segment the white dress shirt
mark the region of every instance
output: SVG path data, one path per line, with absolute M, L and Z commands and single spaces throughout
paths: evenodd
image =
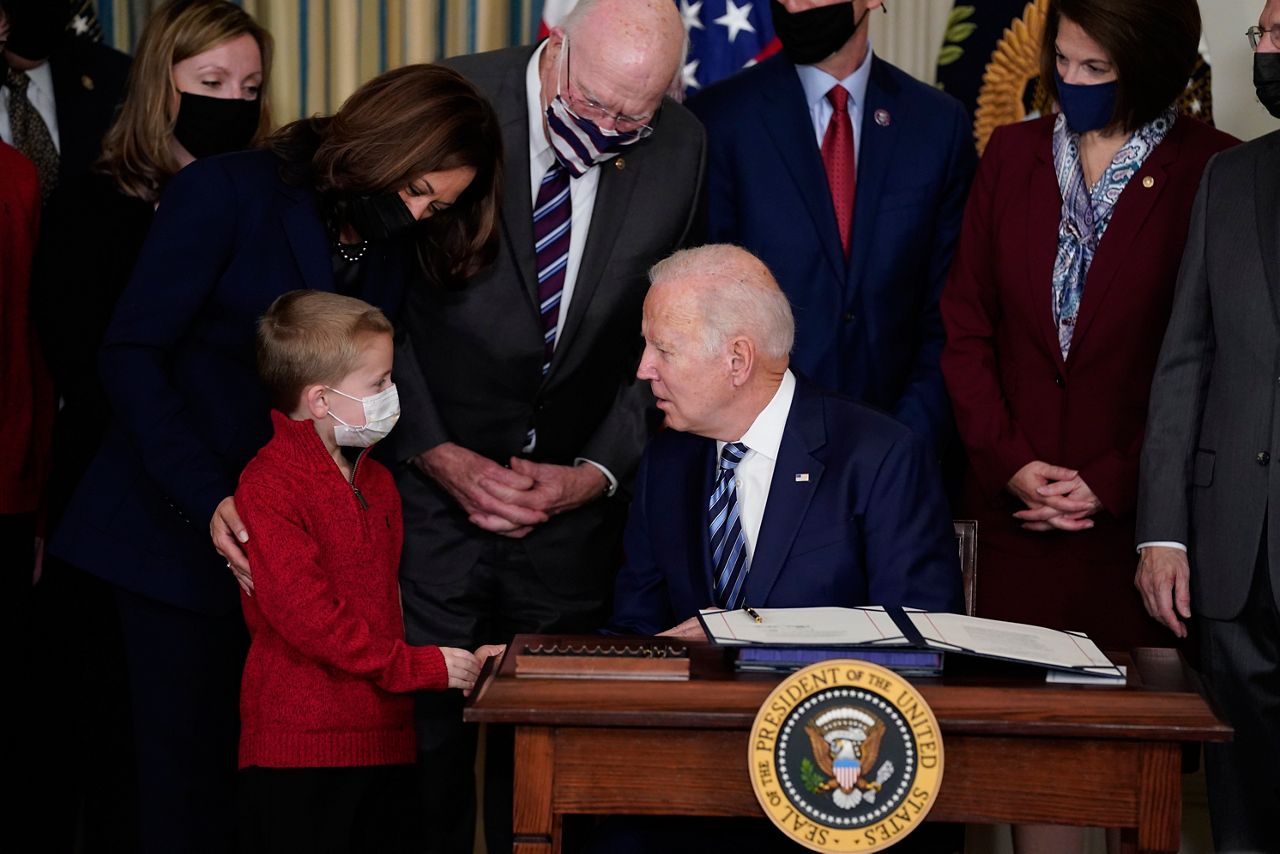
M 589 229 L 599 182 L 599 166 L 592 166 L 581 178 L 570 178 L 571 217 L 569 254 L 566 266 L 564 285 L 560 302 L 555 341 L 558 345 L 568 313 Z M 539 73 L 539 62 L 548 43 L 544 42 L 534 52 L 526 68 L 526 94 L 529 126 L 530 202 L 535 205 L 543 177 L 556 158 L 544 130 L 545 113 L 541 99 L 541 79 Z M 575 458 L 575 464 L 589 464 L 601 471 L 608 483 L 605 494 L 610 497 L 618 489 L 618 481 L 609 469 L 597 462 L 584 458 Z
M 794 396 L 796 381 L 794 375 L 787 369 L 771 401 L 758 415 L 750 427 L 738 441 L 746 445 L 748 450 L 736 469 L 735 485 L 747 559 L 751 560 L 762 523 L 781 441 Z M 717 464 L 726 442 L 716 441 Z
M 26 72 L 30 82 L 27 89 L 27 98 L 36 109 L 48 128 L 55 148 L 60 154 L 60 140 L 56 112 L 56 107 L 51 70 L 48 62 L 45 62 Z M 0 73 L 0 140 L 13 146 L 13 137 L 9 115 L 9 101 L 13 93 L 4 82 Z
M 583 177 L 570 179 L 571 216 L 569 253 L 556 330 L 557 345 L 569 310 L 591 221 L 599 179 L 599 165 L 587 170 Z M 541 84 L 538 71 L 539 63 L 547 44 L 545 41 L 534 53 L 526 69 L 526 87 L 529 127 L 529 156 L 531 192 L 531 203 L 536 204 L 538 192 L 543 178 L 555 159 L 553 150 L 547 138 L 544 126 L 545 113 L 541 100 Z
M 861 66 L 841 81 L 814 65 L 797 65 L 796 70 L 805 94 L 817 142 L 820 149 L 834 110 L 826 95 L 836 83 L 842 85 L 849 94 L 849 111 L 854 140 L 855 165 L 861 153 L 861 127 L 871 66 L 872 51 L 869 46 Z

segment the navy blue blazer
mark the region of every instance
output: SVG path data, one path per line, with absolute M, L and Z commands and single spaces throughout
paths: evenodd
M 226 613 L 238 607 L 237 585 L 210 543 L 208 525 L 218 502 L 233 494 L 240 471 L 271 435 L 270 400 L 255 372 L 255 324 L 276 297 L 295 288 L 334 291 L 331 250 L 313 190 L 286 185 L 277 174 L 278 159 L 266 151 L 252 151 L 198 160 L 176 174 L 164 194 L 150 232 L 106 334 L 98 362 L 115 419 L 102 446 L 78 488 L 50 547 L 56 555 L 115 584 L 169 603 L 205 613 Z M 364 298 L 394 317 L 403 294 L 408 256 L 404 245 L 371 245 L 362 277 L 368 284 Z
M 744 602 L 752 607 L 899 605 L 946 611 L 962 611 L 960 566 L 949 511 L 931 449 L 911 431 L 885 415 L 800 379 L 785 427 L 761 527 L 746 582 Z M 668 629 L 714 603 L 708 535 L 707 505 L 717 464 L 715 440 L 667 429 L 649 444 L 639 470 L 625 538 L 626 564 L 617 580 L 610 632 L 650 635 Z
M 688 106 L 706 126 L 708 138 L 704 230 L 708 242 L 735 242 L 762 258 L 792 302 L 797 327 L 792 365 L 819 384 L 886 410 L 937 446 L 951 433 L 949 404 L 938 362 L 944 338 L 938 303 L 959 233 L 976 157 L 969 121 L 960 102 L 873 56 L 863 112 L 851 252 L 847 262 L 841 249 L 830 191 L 801 83 L 793 63 L 780 53 L 691 97 Z

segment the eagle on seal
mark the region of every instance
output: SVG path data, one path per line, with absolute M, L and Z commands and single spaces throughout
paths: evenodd
M 852 707 L 842 706 L 822 713 L 805 725 L 815 762 L 828 779 L 818 788 L 818 792 L 832 791 L 834 804 L 849 810 L 864 800 L 873 804 L 884 782 L 893 774 L 893 762 L 885 761 L 876 769 L 876 761 L 885 729 L 885 724 L 873 715 Z M 874 768 L 874 780 L 869 779 Z

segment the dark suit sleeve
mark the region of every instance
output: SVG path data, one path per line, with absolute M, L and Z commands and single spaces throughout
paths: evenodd
M 626 375 L 621 377 L 615 401 L 608 414 L 584 446 L 579 456 L 605 466 L 625 489 L 649 437 L 649 414 L 654 411 L 654 400 L 648 383 L 637 380 L 635 373 L 639 363 L 643 342 L 638 338 L 636 351 L 627 362 Z M 696 237 L 701 200 L 707 168 L 706 136 L 700 127 L 696 127 L 699 159 L 693 197 L 686 213 L 681 233 L 672 251 L 689 246 Z
M 1154 376 L 1140 470 L 1136 533 L 1136 542 L 1161 541 L 1189 543 L 1189 516 L 1188 493 L 1191 480 L 1191 468 L 1216 348 L 1206 262 L 1207 210 L 1216 157 L 1207 166 L 1197 195 L 1170 318 Z
M 894 410 L 895 417 L 927 439 L 933 448 L 941 448 L 951 428 L 951 408 L 940 364 L 945 335 L 939 304 L 961 231 L 966 202 L 976 166 L 976 155 L 969 121 L 962 108 L 956 103 L 948 145 L 950 155 L 934 226 L 928 274 L 927 295 L 918 324 L 918 347 L 914 365 Z
M 105 338 L 99 362 L 105 388 L 124 427 L 140 453 L 146 472 L 195 523 L 210 520 L 218 503 L 234 492 L 236 472 L 228 472 L 216 452 L 201 439 L 182 394 L 174 385 L 168 369 L 172 355 L 208 302 L 232 253 L 238 212 L 232 182 L 215 160 L 201 160 L 178 173 L 164 195 L 134 272 L 119 302 Z
M 646 455 L 641 461 L 636 478 L 636 494 L 631 504 L 624 539 L 626 561 L 615 582 L 614 612 L 607 625 L 606 633 L 652 635 L 676 625 L 670 606 L 666 579 L 654 556 L 647 510 L 646 485 L 650 456 Z
M 406 300 L 406 310 L 396 331 L 393 376 L 400 399 L 402 415 L 395 428 L 385 441 L 388 446 L 386 459 L 402 463 L 450 440 L 427 382 L 413 344 L 409 315 L 413 307 L 413 292 L 418 289 L 411 287 Z
M 733 239 L 740 233 L 737 218 L 738 204 L 735 198 L 730 146 L 725 143 L 731 132 L 718 126 L 716 104 L 703 98 L 694 97 L 688 106 L 707 129 L 707 138 L 716 140 L 716 144 L 707 146 L 705 158 L 705 173 L 698 213 L 696 242 L 717 243 Z
M 961 573 L 949 509 L 932 451 L 917 434 L 902 437 L 886 452 L 872 483 L 864 518 L 865 565 L 868 572 L 868 601 L 875 604 L 909 606 L 927 610 L 962 612 Z
M 999 377 L 996 332 L 1002 312 L 996 277 L 996 256 L 1004 240 L 1018 239 L 1016 235 L 998 234 L 993 218 L 996 188 L 1001 178 L 1000 164 L 1007 155 L 1003 150 L 1003 136 L 998 129 L 992 136 L 981 163 L 968 202 L 955 259 L 939 305 L 947 337 L 942 351 L 941 365 L 960 434 L 973 469 L 984 491 L 994 499 L 1021 467 L 1037 458 L 1032 446 L 1013 416 Z

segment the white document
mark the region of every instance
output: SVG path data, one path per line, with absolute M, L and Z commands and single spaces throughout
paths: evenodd
M 1124 673 L 1107 658 L 1094 642 L 1082 633 L 1061 631 L 1037 626 L 952 614 L 914 611 L 907 608 L 905 612 L 930 648 L 957 651 L 1037 665 L 1123 680 Z
M 910 645 L 890 615 L 881 607 L 851 608 L 828 607 L 768 608 L 730 611 L 711 609 L 701 611 L 700 616 L 711 640 L 720 645 L 737 645 L 806 646 L 810 647 L 875 645 L 892 646 Z

